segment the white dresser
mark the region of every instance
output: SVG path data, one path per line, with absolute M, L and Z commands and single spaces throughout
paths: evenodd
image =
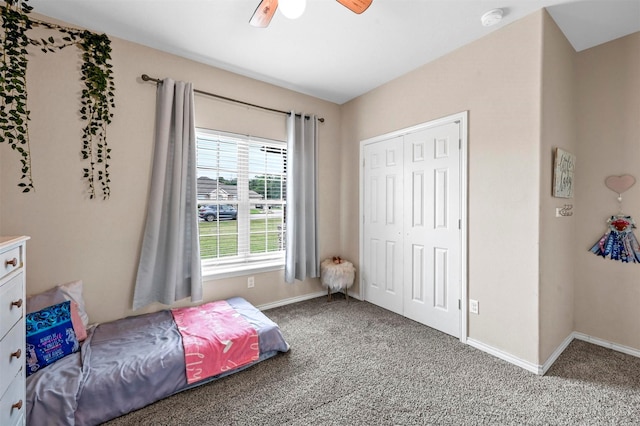
M 0 425 L 5 426 L 24 425 L 26 421 L 25 390 L 25 313 L 26 309 L 25 304 L 25 244 L 29 237 L 0 237 Z

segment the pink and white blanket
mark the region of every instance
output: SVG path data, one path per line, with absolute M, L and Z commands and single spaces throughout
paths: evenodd
M 259 359 L 259 346 L 258 333 L 254 327 L 225 301 L 217 301 L 195 307 L 181 308 L 171 310 L 174 319 L 181 334 L 184 347 L 187 381 L 190 384 L 251 363 Z

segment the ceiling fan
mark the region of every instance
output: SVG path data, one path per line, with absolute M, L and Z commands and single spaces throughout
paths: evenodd
M 249 22 L 253 27 L 264 28 L 268 26 L 278 6 L 278 0 L 261 0 Z M 373 0 L 336 0 L 341 4 L 356 14 L 360 14 L 366 10 L 371 4 Z

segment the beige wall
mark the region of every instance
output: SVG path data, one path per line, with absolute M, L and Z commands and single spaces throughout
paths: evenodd
M 334 225 L 339 202 L 334 197 L 339 165 L 340 110 L 337 105 L 263 83 L 121 40 L 112 38 L 116 97 L 113 123 L 108 129 L 108 142 L 112 149 L 111 174 L 111 199 L 91 201 L 86 196 L 81 172 L 83 165 L 79 158 L 82 125 L 78 115 L 80 85 L 78 52 L 71 49 L 46 55 L 36 52 L 31 56 L 28 71 L 28 93 L 31 110 L 30 135 L 36 192 L 24 195 L 17 187 L 18 160 L 4 145 L 0 173 L 0 234 L 25 234 L 31 236 L 28 247 L 27 293 L 34 293 L 63 282 L 79 279 L 84 281 L 86 302 L 92 321 L 104 321 L 129 315 L 143 227 L 149 183 L 155 108 L 155 85 L 141 82 L 140 74 L 190 81 L 199 89 L 283 110 L 294 110 L 317 114 L 327 119 L 320 127 L 320 248 L 321 257 L 337 254 L 340 242 L 338 229 Z M 197 126 L 264 137 L 285 139 L 285 116 L 196 96 Z M 317 279 L 285 285 L 282 271 L 255 275 L 255 289 L 247 290 L 246 276 L 203 283 L 205 298 L 209 300 L 239 295 L 258 305 L 322 291 Z M 159 305 L 141 311 L 160 309 Z
M 640 180 L 637 164 L 640 128 L 640 36 L 636 34 L 577 54 L 546 11 L 540 11 L 354 100 L 343 106 L 343 179 L 357 183 L 358 171 L 354 167 L 362 140 L 464 110 L 469 110 L 469 234 L 468 285 L 469 297 L 480 301 L 480 315 L 469 314 L 469 337 L 536 365 L 543 365 L 574 330 L 638 350 L 640 346 L 640 293 L 635 266 L 596 258 L 586 250 L 604 233 L 606 217 L 616 212 L 615 195 L 603 186 L 606 175 L 632 173 Z M 577 155 L 576 189 L 573 200 L 554 198 L 551 194 L 553 151 L 557 146 Z M 356 259 L 359 248 L 356 211 L 358 207 L 358 195 L 349 187 L 342 193 L 342 242 L 347 254 Z M 640 204 L 640 185 L 625 194 L 625 211 L 632 213 Z M 567 203 L 574 204 L 574 217 L 555 218 L 555 209 Z
M 544 12 L 543 27 L 541 142 L 540 185 L 540 295 L 539 310 L 540 344 L 539 363 L 543 364 L 574 330 L 573 321 L 574 276 L 573 249 L 575 242 L 575 216 L 556 218 L 555 213 L 556 207 L 562 207 L 566 204 L 575 204 L 575 199 L 553 198 L 552 193 L 554 149 L 558 147 L 577 155 L 574 76 L 574 62 L 575 52 L 553 20 L 548 14 Z
M 480 315 L 469 315 L 469 337 L 531 362 L 538 361 L 538 220 L 540 185 L 540 70 L 542 13 L 537 13 L 502 29 L 343 105 L 342 166 L 343 180 L 357 184 L 359 168 L 353 166 L 358 162 L 360 141 L 465 110 L 469 110 L 468 252 L 469 297 L 480 301 Z M 354 186 L 344 186 L 341 208 L 343 243 L 348 256 L 358 259 L 358 196 Z
M 576 235 L 574 248 L 575 266 L 575 331 L 640 350 L 640 266 L 596 257 L 587 250 L 606 232 L 606 218 L 618 212 L 617 195 L 605 187 L 604 180 L 609 175 L 632 174 L 640 181 L 640 32 L 579 53 L 576 59 L 578 132 L 576 207 Z M 623 194 L 624 211 L 640 221 L 640 182 Z
M 532 363 L 541 365 L 573 330 L 640 350 L 640 289 L 637 278 L 637 266 L 601 259 L 586 251 L 605 232 L 605 219 L 617 210 L 616 196 L 602 185 L 607 175 L 632 173 L 640 180 L 637 163 L 640 152 L 640 33 L 576 54 L 546 12 L 540 11 L 341 106 L 329 103 L 114 38 L 113 57 L 117 90 L 114 123 L 108 128 L 112 157 L 112 198 L 107 201 L 87 200 L 79 156 L 82 123 L 78 120 L 79 60 L 73 49 L 47 56 L 36 52 L 30 59 L 28 81 L 31 114 L 30 132 L 36 193 L 23 195 L 17 187 L 17 157 L 5 147 L 0 148 L 0 234 L 30 234 L 27 290 L 31 294 L 62 282 L 82 278 L 92 321 L 103 321 L 129 315 L 149 187 L 155 100 L 155 85 L 140 82 L 141 73 L 193 82 L 196 88 L 284 110 L 293 109 L 317 114 L 327 119 L 320 127 L 320 248 L 322 257 L 339 254 L 357 263 L 359 252 L 358 190 L 360 141 L 462 111 L 469 110 L 468 295 L 480 301 L 480 315 L 469 316 L 469 337 Z M 280 139 L 284 137 L 284 116 L 196 96 L 197 126 Z M 322 291 L 316 280 L 286 286 L 282 272 L 256 274 L 256 288 L 246 289 L 246 276 L 203 283 L 207 300 L 240 295 L 259 305 Z M 552 152 L 556 146 L 577 153 L 577 165 L 573 218 L 555 219 L 554 210 L 566 200 L 551 198 Z M 625 211 L 635 215 L 640 206 L 640 184 L 625 194 Z M 143 311 L 160 309 L 156 304 Z

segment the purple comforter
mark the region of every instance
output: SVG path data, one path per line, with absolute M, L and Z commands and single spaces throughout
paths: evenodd
M 27 378 L 27 424 L 34 426 L 55 424 L 60 425 L 95 425 L 145 406 L 194 385 L 187 385 L 182 340 L 170 311 L 164 311 L 131 317 L 99 325 L 90 330 L 80 352 L 70 355 L 39 371 Z M 247 319 L 259 331 L 260 361 L 290 349 L 277 326 L 260 311 L 242 298 L 227 299 L 231 306 Z M 235 372 L 231 371 L 195 384 L 195 386 Z

